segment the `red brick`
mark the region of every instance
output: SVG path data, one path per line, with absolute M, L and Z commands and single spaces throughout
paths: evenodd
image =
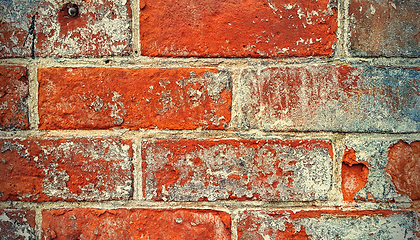
M 343 200 L 350 201 L 393 202 L 410 202 L 420 200 L 420 184 L 418 180 L 420 172 L 420 142 L 412 139 L 389 139 L 370 136 L 363 137 L 352 135 L 345 138 L 342 146 L 338 147 L 338 157 L 343 156 L 342 181 Z
M 333 52 L 333 45 L 336 40 L 337 18 L 336 10 L 331 2 L 327 0 L 296 0 L 292 1 L 278 0 L 261 1 L 257 0 L 237 1 L 239 0 L 223 1 L 202 0 L 193 2 L 186 0 L 175 1 L 155 0 L 140 0 L 141 13 L 140 17 L 141 51 L 142 55 L 153 56 L 189 57 L 193 56 L 206 57 L 266 57 L 317 56 L 323 55 L 330 56 Z
M 385 56 L 389 57 L 393 56 L 416 57 L 420 57 L 420 6 L 418 1 L 386 1 L 364 0 L 351 0 L 349 7 L 351 37 L 350 38 L 350 50 L 353 55 L 360 56 Z
M 365 164 L 356 162 L 355 150 L 351 149 L 347 149 L 347 147 L 344 151 L 341 173 L 342 181 L 341 187 L 342 187 L 344 201 L 352 201 L 358 191 L 365 187 L 369 171 L 368 167 Z
M 176 209 L 177 210 L 165 209 L 58 209 L 43 210 L 43 214 L 42 230 L 43 234 L 42 239 L 53 239 L 57 240 L 64 239 L 174 239 L 213 239 L 222 240 L 231 238 L 230 227 L 231 223 L 229 214 L 224 212 L 208 210 Z
M 0 201 L 11 200 L 31 201 L 35 202 L 64 200 L 69 201 L 82 200 L 91 201 L 124 199 L 130 199 L 132 194 L 132 156 L 131 141 L 114 139 L 60 139 L 56 140 L 36 139 L 17 140 L 13 139 L 1 139 L 0 144 L 1 148 L 0 159 Z
M 31 210 L 4 209 L 0 209 L 0 239 L 23 239 L 34 240 L 36 239 L 35 228 L 35 211 Z
M 28 119 L 28 106 L 27 99 L 29 91 L 28 83 L 27 70 L 24 66 L 20 66 L 5 65 L 0 67 L 0 130 L 8 130 L 27 129 L 29 128 Z
M 420 115 L 418 108 L 420 101 L 418 94 L 420 87 L 420 71 L 416 68 L 398 68 L 346 66 L 292 66 L 288 67 L 269 68 L 259 71 L 252 69 L 247 69 L 242 73 L 237 96 L 235 100 L 238 104 L 239 112 L 232 121 L 232 125 L 238 129 L 261 128 L 265 130 L 294 131 L 329 131 L 352 132 L 420 132 Z
M 98 68 L 51 68 L 38 70 L 39 90 L 39 105 L 40 129 L 108 129 L 118 127 L 134 129 L 144 128 L 153 129 L 194 129 L 199 127 L 211 129 L 224 129 L 230 121 L 231 93 L 230 83 L 231 79 L 229 72 L 218 72 L 213 69 L 120 69 Z
M 12 1 L 3 1 L 0 10 L 2 17 L 0 32 L 0 58 L 19 57 L 39 57 L 54 56 L 58 57 L 65 56 L 69 57 L 84 56 L 126 55 L 131 53 L 131 9 L 128 1 L 97 0 L 85 1 L 77 1 L 79 13 L 76 17 L 71 17 L 68 12 L 69 2 L 65 0 L 49 1 L 50 0 L 32 1 L 10 0 Z
M 158 140 L 143 141 L 141 149 L 143 176 L 143 189 L 146 200 L 167 201 L 204 201 L 229 200 L 302 201 L 325 200 L 331 187 L 332 161 L 332 149 L 330 143 L 322 140 L 294 140 L 290 141 L 272 140 L 240 139 L 242 140 Z
M 411 211 L 368 210 L 364 211 L 313 210 L 301 210 L 297 211 L 245 211 L 238 214 L 237 222 L 238 236 L 238 240 L 291 239 L 415 239 L 415 235 L 418 230 L 415 220 L 417 212 Z
M 411 200 L 420 200 L 420 141 L 415 141 L 410 144 L 404 141 L 400 141 L 390 147 L 388 153 L 388 160 L 386 165 L 385 170 L 391 177 L 394 184 L 399 193 L 408 195 Z

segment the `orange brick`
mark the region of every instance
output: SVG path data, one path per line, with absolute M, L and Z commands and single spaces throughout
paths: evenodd
M 131 27 L 131 14 L 130 1 L 95 0 L 70 2 L 65 0 L 49 1 L 45 0 L 33 1 L 9 0 L 11 1 L 2 1 L 0 9 L 1 15 L 0 26 L 0 58 L 31 57 L 46 57 L 50 56 L 61 57 L 127 55 L 132 52 L 131 41 L 132 36 Z M 69 8 L 73 3 L 77 3 L 78 11 L 77 16 L 69 16 Z
M 348 136 L 343 143 L 338 152 L 343 155 L 342 182 L 342 189 L 344 200 L 351 201 L 392 202 L 410 202 L 420 200 L 420 182 L 416 180 L 420 178 L 420 142 L 415 139 L 388 139 L 377 137 L 370 137 Z
M 141 153 L 143 161 L 143 191 L 147 200 L 166 201 L 200 201 L 233 200 L 284 201 L 300 201 L 323 200 L 327 198 L 332 179 L 332 148 L 329 142 L 321 140 L 295 140 L 291 141 L 247 139 L 233 140 L 169 140 L 143 141 Z
M 420 102 L 418 95 L 420 84 L 420 72 L 418 68 L 360 66 L 340 66 L 323 65 L 319 66 L 297 66 L 275 67 L 259 70 L 251 68 L 245 70 L 242 74 L 237 95 L 235 100 L 240 111 L 233 120 L 231 124 L 239 129 L 255 128 L 267 130 L 288 131 L 327 131 L 350 132 L 418 132 L 420 128 L 420 113 L 418 109 Z
M 84 201 L 115 200 L 119 199 L 124 200 L 130 199 L 132 194 L 133 174 L 131 141 L 127 140 L 107 139 L 62 139 L 56 140 L 34 139 L 19 140 L 9 139 L 0 139 L 0 201 L 14 200 L 38 202 L 63 200 L 68 201 Z
M 189 239 L 224 240 L 231 239 L 230 227 L 231 223 L 229 214 L 220 211 L 204 210 L 180 209 L 173 210 L 169 209 L 82 209 L 54 209 L 42 211 L 43 218 L 42 225 L 43 239 L 125 239 Z
M 231 78 L 229 72 L 219 72 L 213 69 L 121 69 L 99 68 L 50 68 L 38 70 L 39 89 L 39 103 L 40 129 L 108 129 L 118 127 L 134 129 L 144 128 L 153 129 L 194 129 L 199 127 L 211 129 L 224 129 L 230 121 L 231 93 Z
M 0 66 L 0 130 L 8 130 L 29 129 L 28 116 L 28 105 L 27 101 L 29 90 L 29 86 L 26 67 L 20 66 L 4 65 L 6 66 Z
M 11 209 L 0 209 L 0 239 L 36 239 L 35 226 L 35 211 L 31 210 Z
M 140 17 L 141 51 L 142 55 L 153 56 L 189 57 L 193 56 L 206 57 L 254 57 L 329 56 L 333 53 L 333 45 L 336 40 L 337 18 L 336 10 L 329 0 L 296 0 L 292 1 L 278 0 L 261 1 L 257 0 L 238 1 L 240 0 L 224 1 L 201 0 L 197 1 L 181 0 L 177 1 L 155 0 L 140 0 L 141 12 Z
M 254 239 L 252 240 L 275 239 L 341 239 L 345 238 L 350 239 L 416 239 L 415 235 L 418 230 L 415 220 L 418 212 L 412 211 L 369 210 L 361 211 L 316 210 L 282 211 L 255 211 L 240 212 L 237 219 L 238 229 L 238 239 L 243 240 Z

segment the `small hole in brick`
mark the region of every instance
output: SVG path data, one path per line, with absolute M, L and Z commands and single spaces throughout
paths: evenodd
M 76 17 L 78 14 L 78 6 L 75 4 L 69 4 L 67 5 L 68 11 L 69 16 L 74 17 Z
M 111 60 L 105 60 L 105 62 L 107 65 L 110 61 Z

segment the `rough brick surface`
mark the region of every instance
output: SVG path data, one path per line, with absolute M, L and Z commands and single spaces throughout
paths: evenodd
M 264 69 L 260 72 L 250 69 L 245 70 L 242 74 L 237 96 L 235 101 L 239 109 L 239 114 L 234 117 L 234 124 L 238 129 L 261 128 L 266 130 L 329 131 L 360 132 L 416 132 L 420 130 L 420 115 L 418 109 L 420 102 L 419 88 L 420 84 L 420 69 L 406 68 L 357 67 L 343 66 L 339 67 L 331 66 L 308 66 L 306 67 L 284 67 Z
M 52 209 L 42 211 L 43 218 L 42 227 L 43 235 L 43 239 L 54 239 L 58 240 L 65 239 L 166 239 L 215 239 L 219 240 L 230 239 L 230 227 L 231 223 L 229 214 L 220 211 L 204 210 L 195 210 L 179 209 L 175 210 L 165 209 L 113 209 L 109 210 L 101 209 Z
M 381 0 L 377 1 L 373 0 L 351 0 L 349 8 L 351 37 L 350 38 L 350 49 L 351 53 L 357 56 L 386 56 L 388 57 L 395 56 L 416 57 L 420 56 L 420 4 L 416 1 L 387 1 Z
M 415 221 L 417 212 L 393 211 L 375 210 L 377 211 L 347 211 L 326 210 L 322 211 L 247 211 L 240 213 L 237 220 L 238 226 L 238 240 L 292 239 L 408 239 L 415 239 L 418 228 Z
M 356 154 L 354 149 L 345 148 L 342 160 L 342 167 L 341 171 L 342 183 L 341 185 L 343 194 L 343 201 L 353 201 L 355 196 L 359 190 L 365 187 L 367 182 L 367 178 L 369 173 L 369 168 L 363 163 L 358 163 L 356 159 Z M 367 192 L 368 196 L 368 201 L 370 196 Z
M 415 141 L 410 144 L 404 141 L 400 141 L 390 147 L 388 153 L 388 160 L 386 165 L 385 170 L 391 177 L 392 181 L 396 188 L 399 193 L 408 195 L 412 200 L 420 200 L 420 141 Z
M 132 156 L 131 141 L 127 140 L 107 139 L 65 139 L 55 140 L 33 139 L 20 140 L 10 139 L 1 139 L 0 144 L 1 148 L 0 157 L 0 200 L 18 200 L 38 202 L 63 200 L 68 201 L 80 200 L 95 201 L 100 200 L 129 199 L 132 194 Z
M 373 138 L 361 138 L 354 136 L 349 136 L 338 152 L 343 156 L 343 163 L 342 176 L 350 174 L 353 172 L 360 175 L 354 178 L 343 178 L 343 192 L 345 200 L 375 201 L 409 202 L 410 200 L 420 200 L 420 183 L 418 180 L 420 176 L 420 149 L 418 141 L 406 140 L 388 140 Z M 354 152 L 353 160 L 349 161 L 348 151 Z M 356 166 L 365 168 L 364 173 L 353 168 Z M 360 181 L 355 181 L 357 177 Z
M 243 140 L 166 140 L 146 141 L 142 143 L 143 190 L 147 200 L 170 201 L 196 201 L 205 200 L 212 201 L 225 199 L 246 200 L 291 201 L 301 201 L 322 200 L 326 199 L 331 185 L 332 163 L 332 151 L 331 144 L 322 140 L 295 140 L 291 141 L 242 139 Z
M 21 66 L 4 65 L 0 67 L 0 130 L 8 130 L 27 129 L 29 128 L 28 119 L 28 106 L 27 99 L 29 91 L 28 83 L 27 70 L 25 67 Z
M 0 32 L 0 58 L 18 57 L 73 56 L 87 56 L 126 55 L 131 52 L 131 9 L 127 0 L 115 1 L 108 0 L 100 1 L 96 0 L 88 1 L 75 1 L 78 7 L 78 15 L 74 17 L 69 15 L 68 8 L 73 2 L 62 0 L 32 0 L 28 1 L 14 0 L 0 0 L 0 14 L 2 18 Z
M 97 68 L 51 68 L 51 69 L 38 69 L 39 91 L 39 103 L 40 129 L 107 129 L 117 127 L 123 127 L 133 129 L 145 128 L 174 129 L 194 129 L 200 127 L 211 129 L 224 129 L 230 121 L 231 93 L 231 78 L 229 72 L 220 72 L 210 69 L 119 69 Z
M 35 228 L 35 211 L 31 210 L 2 209 L 0 209 L 0 239 L 3 240 L 17 239 L 34 240 L 36 239 Z
M 140 0 L 141 13 L 140 18 L 141 46 L 142 55 L 153 56 L 176 56 L 187 57 L 191 56 L 210 57 L 243 57 L 247 56 L 262 57 L 331 55 L 333 51 L 333 45 L 336 41 L 337 17 L 335 5 L 327 0 L 296 0 L 292 1 L 276 0 L 262 1 L 258 0 L 240 1 L 236 0 L 228 1 L 218 1 L 206 0 L 192 1 L 184 0 L 176 1 L 154 0 Z

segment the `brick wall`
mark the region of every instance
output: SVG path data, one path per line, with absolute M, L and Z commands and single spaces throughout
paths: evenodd
M 418 1 L 348 0 L 227 0 L 223 1 L 205 0 L 89 0 L 0 0 L 0 239 L 363 239 L 420 239 L 420 5 Z

